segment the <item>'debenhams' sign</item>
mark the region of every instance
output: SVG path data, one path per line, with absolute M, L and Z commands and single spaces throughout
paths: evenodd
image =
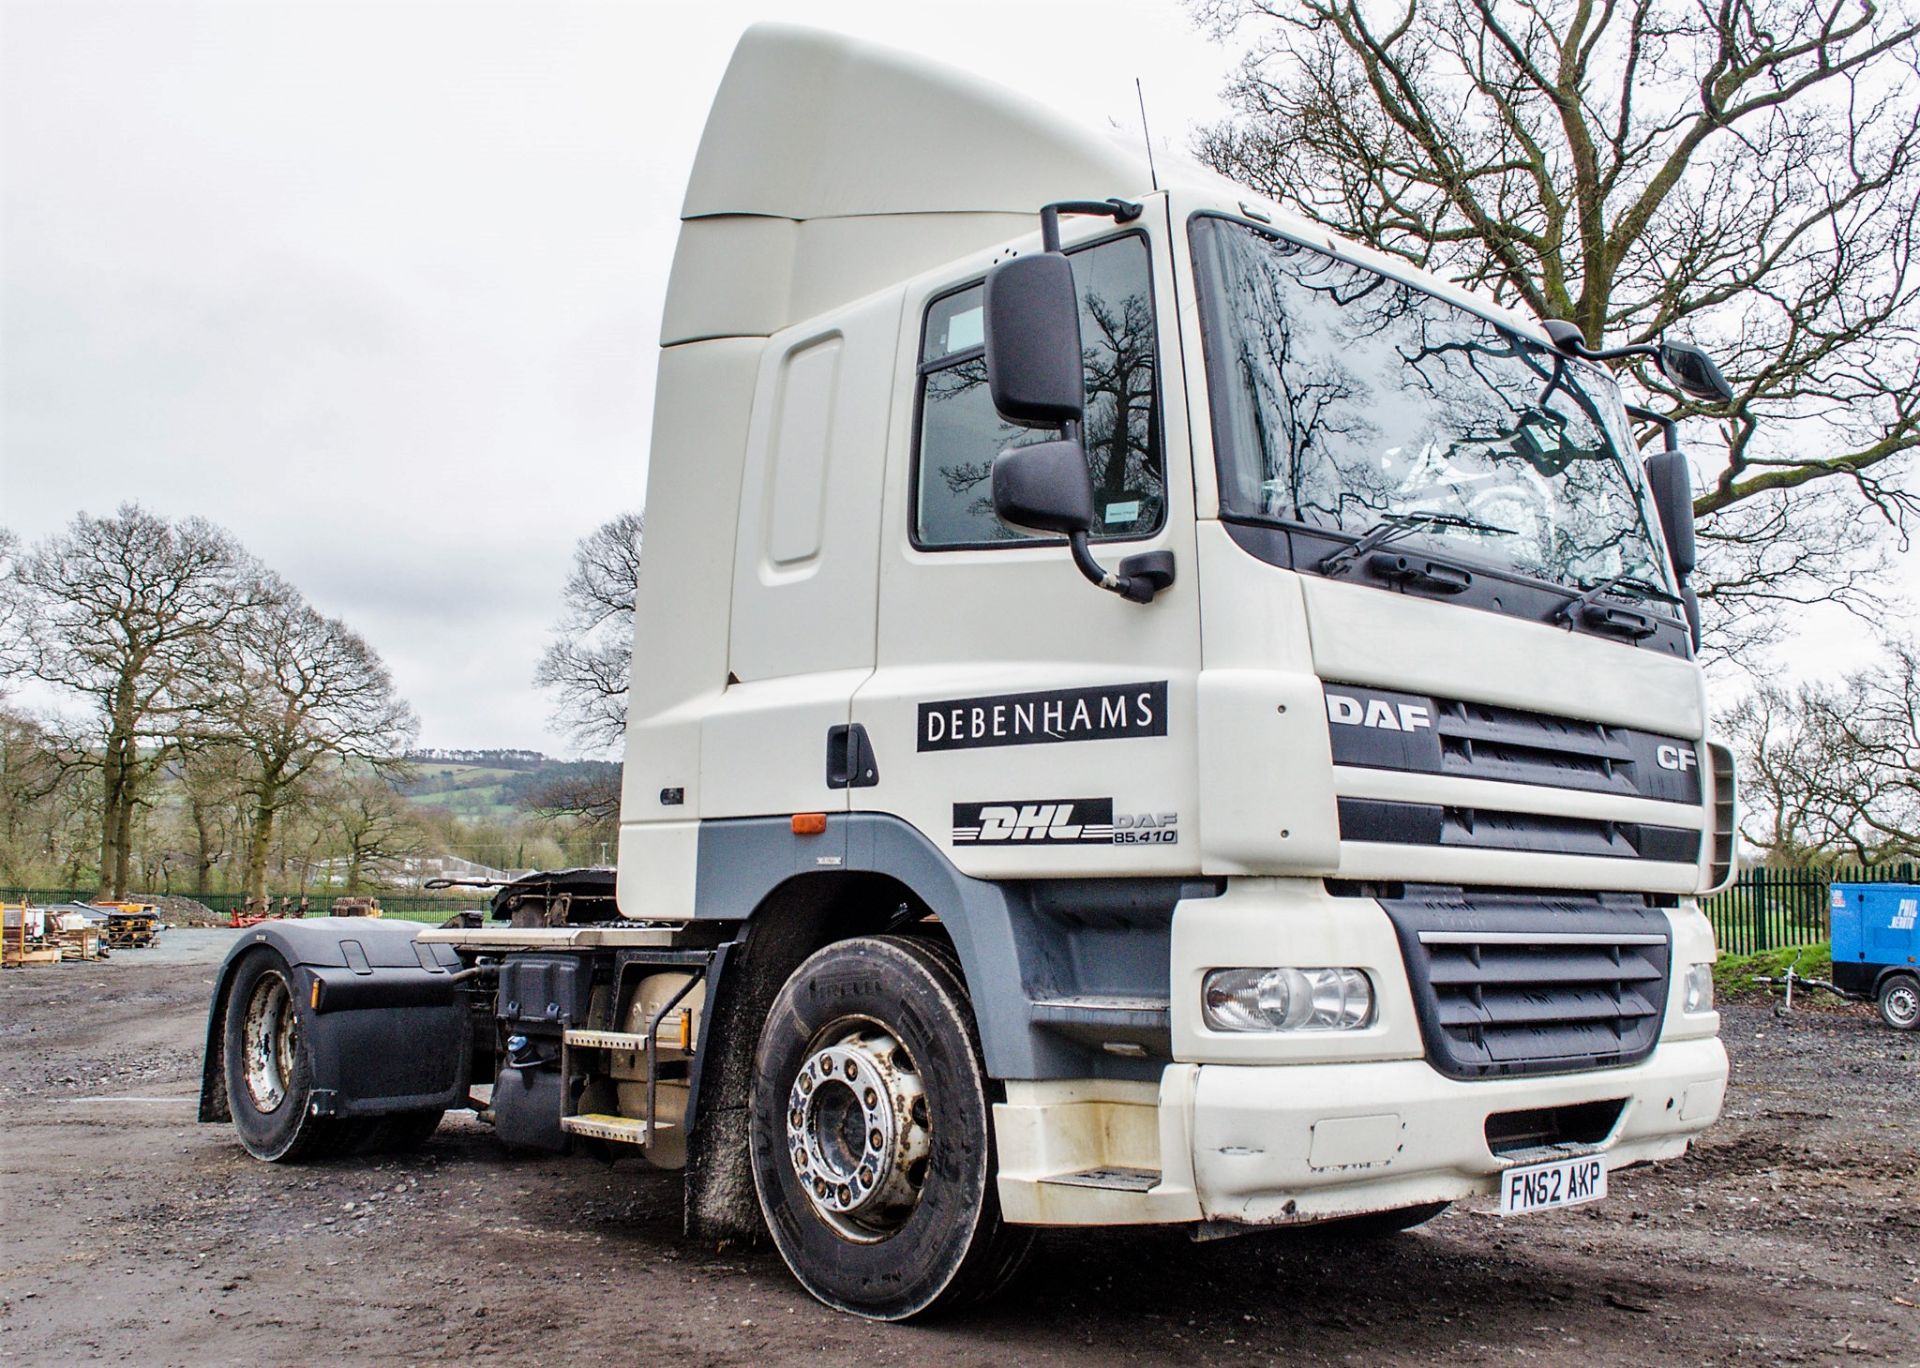
M 923 752 L 943 750 L 1166 736 L 1167 681 L 1158 681 L 925 702 L 918 706 L 918 750 Z

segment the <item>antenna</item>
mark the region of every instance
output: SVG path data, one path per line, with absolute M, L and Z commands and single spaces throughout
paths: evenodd
M 1152 187 L 1156 193 L 1159 189 L 1154 162 L 1143 92 L 1140 79 L 1136 76 L 1136 93 L 1142 120 L 1143 139 L 1145 143 Z

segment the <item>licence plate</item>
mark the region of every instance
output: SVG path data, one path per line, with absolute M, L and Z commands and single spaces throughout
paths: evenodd
M 1590 1155 L 1505 1170 L 1501 1177 L 1499 1211 L 1501 1215 L 1521 1214 L 1596 1201 L 1607 1197 L 1607 1173 L 1602 1155 Z

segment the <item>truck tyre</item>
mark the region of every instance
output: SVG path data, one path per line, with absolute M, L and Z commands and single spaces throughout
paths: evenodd
M 1031 1243 L 1031 1232 L 1003 1224 L 997 1196 L 995 1154 L 982 1054 L 965 986 L 951 958 L 923 941 L 883 935 L 842 941 L 817 952 L 798 968 L 778 993 L 759 1038 L 751 1097 L 751 1157 L 758 1202 L 776 1247 L 801 1285 L 826 1305 L 874 1320 L 896 1321 L 956 1307 L 989 1294 L 1010 1279 Z
M 1888 977 L 1881 985 L 1877 999 L 1878 1010 L 1884 1023 L 1895 1030 L 1912 1030 L 1920 1025 L 1920 978 L 1905 974 L 1896 974 Z
M 234 1127 L 245 1149 L 256 1158 L 272 1162 L 324 1157 L 343 1152 L 365 1138 L 365 1127 L 351 1120 L 310 1116 L 311 1055 L 302 1032 L 292 970 L 278 951 L 262 946 L 246 954 L 231 977 L 226 997 L 223 1040 L 226 1087 Z

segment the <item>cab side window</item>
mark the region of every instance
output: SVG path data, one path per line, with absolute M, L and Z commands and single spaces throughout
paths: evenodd
M 1071 253 L 1079 302 L 1087 411 L 1083 435 L 1094 492 L 1095 541 L 1151 536 L 1162 524 L 1165 502 L 1148 245 L 1140 234 L 1128 234 Z M 976 283 L 936 299 L 927 309 L 921 354 L 915 502 L 915 541 L 925 548 L 981 547 L 1035 539 L 999 521 L 992 508 L 990 480 L 993 460 L 1006 447 L 1046 440 L 1053 434 L 1003 423 L 993 408 L 985 379 L 982 284 Z

